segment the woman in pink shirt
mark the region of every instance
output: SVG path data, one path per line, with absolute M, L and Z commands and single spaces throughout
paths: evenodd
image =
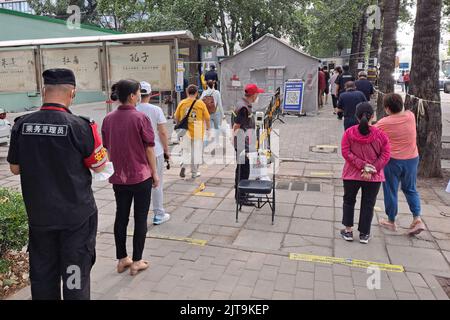
M 398 211 L 398 189 L 400 184 L 413 216 L 413 221 L 408 232 L 409 235 L 416 235 L 426 229 L 421 217 L 421 212 L 420 197 L 416 187 L 417 172 L 419 161 L 419 155 L 416 140 L 416 122 L 414 114 L 410 111 L 404 111 L 402 96 L 396 94 L 387 94 L 384 98 L 385 111 L 388 116 L 380 120 L 376 125 L 380 129 L 384 131 L 389 137 L 391 148 L 391 159 L 384 170 L 386 180 L 383 185 L 385 208 L 388 220 L 381 219 L 380 225 L 392 231 L 396 231 L 397 227 L 395 222 Z
M 119 100 L 121 104 L 118 109 L 108 114 L 105 118 L 102 125 L 102 137 L 110 159 L 114 166 L 114 173 L 110 180 L 113 185 L 117 206 L 114 230 L 116 249 L 116 255 L 118 262 L 117 270 L 120 274 L 130 267 L 130 274 L 135 275 L 140 271 L 148 268 L 149 264 L 142 257 L 147 231 L 147 218 L 150 206 L 152 185 L 158 188 L 159 180 L 156 168 L 156 160 L 154 152 L 154 134 L 150 119 L 143 113 L 135 110 L 141 94 L 139 83 L 133 80 L 122 80 L 113 86 L 111 99 L 115 101 Z M 134 200 L 134 224 L 133 247 L 133 258 L 128 257 L 126 246 L 127 230 L 130 213 L 130 208 Z
M 347 241 L 353 241 L 353 233 L 352 229 L 354 220 L 354 209 L 358 192 L 362 189 L 361 205 L 358 229 L 360 233 L 360 242 L 367 244 L 369 240 L 374 208 L 376 200 L 381 184 L 385 180 L 383 169 L 389 160 L 390 154 L 390 148 L 387 135 L 377 128 L 369 125 L 372 119 L 374 114 L 372 106 L 367 102 L 361 102 L 357 106 L 355 115 L 360 125 L 351 127 L 345 131 L 342 141 L 342 154 L 345 160 L 342 178 L 344 183 L 343 224 L 346 228 L 341 231 L 341 236 Z

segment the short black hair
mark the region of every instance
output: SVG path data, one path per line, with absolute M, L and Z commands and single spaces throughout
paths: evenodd
M 401 112 L 403 109 L 403 101 L 402 97 L 398 94 L 392 93 L 390 93 L 385 95 L 383 101 L 384 107 L 388 109 L 393 113 L 395 114 Z
M 187 93 L 190 95 L 195 95 L 198 91 L 198 87 L 196 85 L 192 84 L 188 86 L 187 89 Z
M 323 70 L 328 70 L 328 68 L 329 67 L 325 66 L 324 65 Z
M 128 99 L 131 94 L 137 94 L 137 92 L 140 88 L 140 83 L 134 80 L 129 79 L 131 80 L 121 80 L 112 86 L 111 91 L 111 100 L 115 101 L 119 100 L 121 103 L 125 104 L 128 100 Z
M 350 68 L 349 65 L 344 65 L 343 68 L 344 71 L 349 71 Z

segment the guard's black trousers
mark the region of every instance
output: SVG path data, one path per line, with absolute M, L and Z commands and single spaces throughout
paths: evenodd
M 240 180 L 245 180 L 249 179 L 250 173 L 250 166 L 249 159 L 246 155 L 245 157 L 245 161 L 246 162 L 242 161 L 244 163 L 239 163 L 239 160 L 236 167 L 235 176 L 235 198 L 238 202 L 238 200 L 244 200 L 241 198 L 245 197 L 245 194 L 240 194 L 239 198 L 238 196 L 237 189 L 237 184 L 238 186 Z
M 95 250 L 98 216 L 97 212 L 82 224 L 71 229 L 55 230 L 43 230 L 38 228 L 30 227 L 29 238 L 29 247 L 31 291 L 33 300 L 61 300 L 61 280 L 63 285 L 63 298 L 66 300 L 90 300 L 90 273 L 95 261 Z

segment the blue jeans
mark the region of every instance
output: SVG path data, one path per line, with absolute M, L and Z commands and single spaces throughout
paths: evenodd
M 417 172 L 419 161 L 419 157 L 413 159 L 403 160 L 391 159 L 384 169 L 384 172 L 386 180 L 383 184 L 384 200 L 386 212 L 390 221 L 394 223 L 398 212 L 398 195 L 399 183 L 401 183 L 401 188 L 407 200 L 410 210 L 415 218 L 421 215 L 420 197 L 416 187 Z
M 222 116 L 220 112 L 215 112 L 210 114 L 210 118 L 211 128 L 217 130 L 221 129 L 220 128 L 221 122 L 221 118 Z

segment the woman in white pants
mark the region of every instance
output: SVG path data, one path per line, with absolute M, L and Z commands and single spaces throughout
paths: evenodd
M 170 218 L 170 214 L 166 213 L 163 206 L 163 175 L 165 163 L 165 158 L 169 159 L 168 138 L 168 133 L 166 125 L 167 121 L 161 108 L 157 106 L 150 104 L 151 85 L 147 82 L 143 81 L 140 83 L 141 87 L 141 103 L 135 108 L 139 111 L 147 115 L 151 121 L 155 136 L 155 154 L 157 162 L 157 172 L 161 182 L 157 188 L 152 188 L 152 195 L 151 197 L 154 214 L 153 223 L 155 225 L 159 225 L 169 220 Z

